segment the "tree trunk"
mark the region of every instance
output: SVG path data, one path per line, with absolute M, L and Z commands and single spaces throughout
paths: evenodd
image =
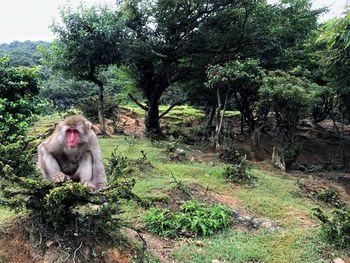
M 147 114 L 145 120 L 145 124 L 146 134 L 148 137 L 152 137 L 154 135 L 161 135 L 161 133 L 159 121 L 159 102 L 157 99 L 153 99 L 148 101 L 149 102 Z
M 220 92 L 218 88 L 217 95 L 218 102 L 217 117 L 216 138 L 215 143 L 215 147 L 217 151 L 221 146 L 222 142 L 222 138 L 221 131 L 222 129 L 224 116 L 228 99 L 229 95 L 229 91 L 227 89 L 226 94 L 224 105 L 222 105 L 221 97 L 220 96 Z M 221 110 L 222 108 L 222 112 L 221 114 Z
M 209 115 L 206 126 L 208 127 L 206 128 L 211 128 L 213 124 L 213 122 L 215 115 L 215 107 L 213 106 L 211 106 L 209 110 L 209 112 L 210 110 Z
M 100 82 L 99 89 L 99 97 L 98 114 L 98 118 L 100 126 L 100 130 L 102 135 L 106 135 L 105 123 L 104 116 L 104 87 L 102 82 Z
M 333 111 L 331 115 L 330 115 L 333 122 L 333 126 L 335 127 L 337 134 L 339 142 L 339 147 L 340 159 L 344 167 L 344 169 L 346 164 L 345 160 L 345 156 L 344 141 L 344 119 L 342 114 L 342 126 L 341 131 L 339 128 L 337 124 L 336 125 L 335 115 Z
M 105 125 L 104 116 L 104 87 L 103 82 L 98 79 L 94 74 L 95 73 L 91 73 L 91 75 L 88 80 L 92 81 L 94 83 L 99 87 L 99 91 L 98 95 L 99 97 L 98 114 L 98 118 L 100 126 L 100 132 L 102 135 L 106 135 Z

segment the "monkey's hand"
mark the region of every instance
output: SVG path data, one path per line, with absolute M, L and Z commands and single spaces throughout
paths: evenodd
M 68 181 L 70 178 L 65 174 L 61 172 L 58 172 L 54 174 L 51 178 L 51 180 L 55 183 L 62 183 Z
M 97 191 L 96 190 L 96 187 L 93 183 L 89 182 L 85 182 L 82 184 L 86 186 L 93 192 Z

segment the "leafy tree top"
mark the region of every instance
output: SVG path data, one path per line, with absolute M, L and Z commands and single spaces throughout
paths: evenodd
M 258 60 L 250 59 L 244 60 L 236 60 L 226 63 L 223 65 L 213 65 L 208 68 L 208 86 L 214 86 L 230 88 L 243 88 L 250 89 L 260 85 L 262 79 L 265 75 L 264 71 L 260 66 Z
M 82 80 L 91 80 L 95 78 L 94 76 L 99 69 L 119 61 L 123 48 L 121 41 L 126 33 L 124 25 L 124 20 L 121 13 L 111 10 L 104 6 L 87 8 L 81 5 L 78 10 L 73 10 L 69 8 L 62 10 L 61 15 L 63 23 L 61 24 L 56 23 L 52 25 L 52 31 L 57 35 L 58 40 L 54 42 L 49 50 L 43 51 L 49 59 L 54 70 L 60 70 L 72 77 Z

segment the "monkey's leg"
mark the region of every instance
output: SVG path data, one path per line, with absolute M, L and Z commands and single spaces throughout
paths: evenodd
M 46 149 L 43 145 L 40 145 L 38 149 L 38 153 L 39 157 L 38 164 L 41 171 L 47 179 L 56 183 L 62 182 L 66 181 L 68 177 L 63 173 L 62 173 L 59 165 L 57 161 Z
M 85 152 L 81 158 L 81 160 L 79 164 L 79 167 L 73 176 L 73 177 L 78 178 L 79 178 L 81 183 L 85 184 L 91 188 L 94 188 L 94 186 L 92 182 L 92 157 L 91 152 Z

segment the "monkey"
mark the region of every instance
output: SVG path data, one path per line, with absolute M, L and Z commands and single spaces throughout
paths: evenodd
M 96 135 L 93 129 L 92 123 L 82 116 L 78 115 L 72 115 L 60 122 L 57 126 L 53 134 L 50 136 L 38 146 L 38 165 L 41 172 L 45 178 L 55 183 L 59 183 L 71 180 L 80 182 L 86 185 L 93 190 L 97 190 L 106 188 L 107 179 L 102 160 L 102 156 Z

